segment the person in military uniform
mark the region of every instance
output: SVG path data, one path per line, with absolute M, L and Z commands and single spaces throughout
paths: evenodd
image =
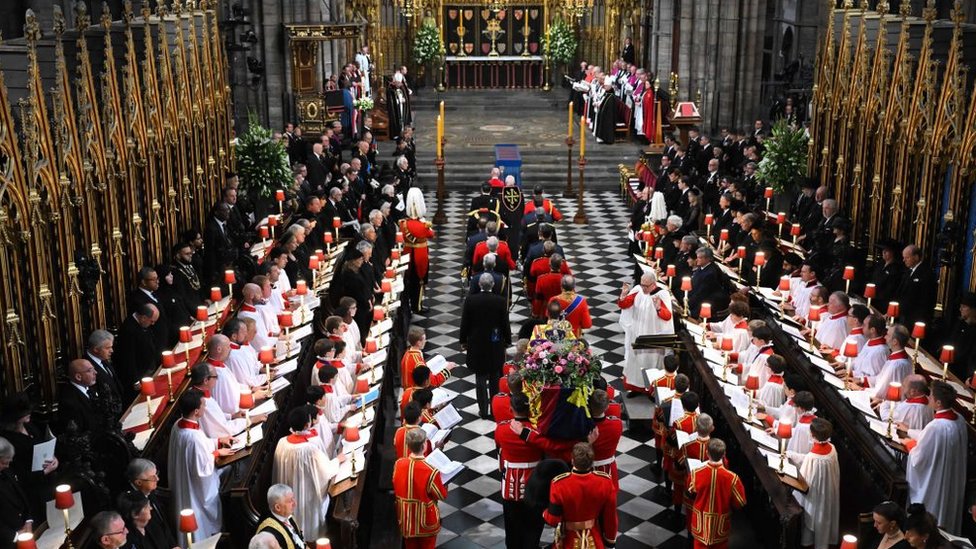
M 617 534 L 616 490 L 609 474 L 593 470 L 594 452 L 590 443 L 581 442 L 574 446 L 572 452 L 572 471 L 555 477 L 551 482 L 549 506 L 543 513 L 544 522 L 558 528 L 553 546 L 560 549 L 574 549 L 582 547 L 600 549 L 614 547 Z
M 423 429 L 412 429 L 405 434 L 405 442 L 410 455 L 395 462 L 393 476 L 393 486 L 396 503 L 397 518 L 405 549 L 434 549 L 441 526 L 438 501 L 447 498 L 447 489 L 443 483 L 439 471 L 424 461 L 427 438 Z
M 267 495 L 269 514 L 258 526 L 257 533 L 266 532 L 273 536 L 281 549 L 304 549 L 306 545 L 302 532 L 292 515 L 297 504 L 292 488 L 285 484 L 275 484 L 269 488 Z
M 415 312 L 421 312 L 423 289 L 427 281 L 429 262 L 428 240 L 435 237 L 431 222 L 425 220 L 426 208 L 422 191 L 418 188 L 411 188 L 408 192 L 406 199 L 406 208 L 407 218 L 400 220 L 399 229 L 405 239 L 405 246 L 410 255 L 410 265 L 405 278 L 407 305 Z
M 538 463 L 545 457 L 542 449 L 528 442 L 529 429 L 521 428 L 517 434 L 511 424 L 529 425 L 529 400 L 524 394 L 513 394 L 510 398 L 510 404 L 512 419 L 498 422 L 493 436 L 499 449 L 499 466 L 502 473 L 501 491 L 505 531 L 506 549 L 537 549 L 544 525 L 541 513 L 533 513 L 524 500 L 526 486 Z
M 482 220 L 486 222 L 491 221 L 498 221 L 499 217 L 499 202 L 497 197 L 493 194 L 490 184 L 483 182 L 481 188 L 481 194 L 472 198 L 469 209 L 468 215 L 466 236 L 471 237 L 480 227 Z
M 886 311 L 888 303 L 894 298 L 897 289 L 904 275 L 905 269 L 901 256 L 901 251 L 904 247 L 901 243 L 886 237 L 877 243 L 881 251 L 880 257 L 881 261 L 877 261 L 869 282 L 874 283 L 876 287 L 876 294 L 872 304 L 880 311 Z
M 709 460 L 704 466 L 690 473 L 688 481 L 688 491 L 692 497 L 689 533 L 694 541 L 694 549 L 726 549 L 731 528 L 731 516 L 733 511 L 743 508 L 746 503 L 745 490 L 738 476 L 724 466 L 726 444 L 722 440 L 714 438 L 708 441 L 707 449 Z

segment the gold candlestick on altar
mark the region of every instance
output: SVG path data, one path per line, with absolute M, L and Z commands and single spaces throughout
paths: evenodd
M 456 30 L 458 37 L 458 50 L 457 57 L 466 57 L 467 55 L 464 49 L 464 44 L 463 40 L 466 33 L 466 30 L 463 24 L 458 26 Z
M 528 50 L 529 46 L 529 35 L 530 31 L 529 24 L 529 10 L 527 6 L 523 11 L 524 26 L 523 37 L 523 50 L 521 56 L 524 57 L 529 57 L 530 55 Z
M 491 40 L 491 50 L 488 55 L 490 57 L 496 57 L 500 55 L 497 49 L 497 37 L 504 32 L 498 19 L 493 19 L 488 22 L 484 32 L 490 36 Z

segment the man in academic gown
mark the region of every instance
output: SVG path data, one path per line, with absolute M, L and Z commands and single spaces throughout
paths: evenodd
M 595 107 L 595 115 L 594 120 L 593 133 L 598 143 L 613 144 L 615 140 L 617 109 L 617 100 L 616 96 L 613 92 L 612 86 L 608 80 L 597 95 Z
M 221 477 L 216 469 L 216 458 L 232 455 L 234 450 L 219 447 L 220 441 L 208 437 L 200 428 L 199 420 L 203 416 L 205 403 L 201 392 L 188 391 L 179 399 L 178 406 L 181 417 L 174 426 L 170 436 L 168 455 L 168 468 L 169 486 L 172 492 L 173 502 L 172 508 L 176 513 L 175 520 L 179 522 L 179 511 L 183 509 L 193 509 L 199 529 L 194 534 L 201 540 L 220 532 L 222 528 L 222 509 L 219 491 Z
M 727 469 L 723 463 L 727 446 L 721 439 L 713 438 L 708 442 L 707 451 L 709 459 L 705 465 L 689 474 L 688 489 L 693 498 L 689 533 L 693 539 L 695 549 L 703 549 L 707 548 L 724 549 L 728 547 L 728 538 L 731 527 L 731 516 L 733 511 L 743 508 L 746 503 L 745 490 L 737 474 Z
M 957 394 L 953 386 L 941 381 L 933 381 L 931 388 L 931 406 L 936 410 L 934 418 L 918 435 L 917 442 L 909 452 L 906 475 L 909 488 L 909 503 L 924 503 L 926 509 L 936 517 L 938 524 L 950 534 L 957 535 L 962 534 L 962 519 L 966 472 L 967 428 L 964 419 L 953 410 Z
M 332 481 L 339 469 L 339 459 L 329 460 L 318 444 L 311 442 L 318 433 L 311 430 L 313 419 L 318 414 L 314 407 L 301 406 L 288 413 L 288 422 L 291 434 L 279 440 L 275 449 L 272 476 L 272 483 L 285 484 L 293 488 L 297 505 L 295 520 L 301 530 L 312 540 L 326 535 L 326 519 L 330 499 L 328 491 Z
M 257 533 L 269 533 L 277 542 L 280 549 L 305 549 L 306 545 L 301 528 L 297 524 L 293 514 L 297 506 L 297 501 L 293 489 L 286 484 L 275 484 L 270 487 L 267 494 L 269 514 L 258 526 Z
M 919 321 L 930 323 L 934 310 L 937 286 L 937 280 L 931 268 L 922 262 L 922 253 L 920 247 L 910 244 L 903 249 L 902 256 L 906 270 L 893 298 L 900 303 L 898 322 L 906 326 L 912 326 Z
M 656 276 L 649 272 L 642 275 L 639 286 L 631 288 L 629 284 L 624 283 L 617 305 L 621 308 L 620 323 L 625 333 L 625 352 L 624 387 L 630 392 L 649 392 L 647 381 L 642 371 L 648 368 L 661 369 L 666 351 L 654 349 L 634 350 L 633 344 L 637 337 L 645 335 L 658 335 L 675 334 L 672 319 L 672 306 L 668 293 L 657 286 Z
M 811 422 L 810 432 L 814 442 L 810 452 L 806 454 L 799 468 L 800 475 L 807 482 L 809 489 L 804 493 L 797 493 L 797 499 L 804 511 L 803 527 L 801 531 L 801 546 L 817 549 L 826 549 L 837 545 L 839 540 L 840 480 L 840 469 L 836 450 L 829 441 L 833 429 L 829 420 L 817 418 Z

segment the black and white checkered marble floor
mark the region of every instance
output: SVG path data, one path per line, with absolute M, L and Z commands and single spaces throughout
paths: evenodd
M 554 198 L 565 219 L 557 227 L 560 242 L 577 277 L 577 290 L 588 299 L 594 324 L 585 336 L 607 366 L 603 374 L 617 389 L 621 388 L 623 349 L 622 335 L 617 325 L 619 315 L 615 300 L 622 282 L 630 278 L 633 267 L 626 254 L 627 209 L 617 192 L 588 193 L 585 203 L 589 224 L 574 226 L 575 200 Z M 466 420 L 453 432 L 444 452 L 452 459 L 466 464 L 467 469 L 452 481 L 446 502 L 441 502 L 442 527 L 437 547 L 475 549 L 505 548 L 497 453 L 493 438 L 494 422 L 478 419 L 472 374 L 460 366 L 447 387 L 460 393 L 454 404 Z M 634 434 L 627 428 L 618 448 L 617 462 L 620 474 L 618 501 L 619 530 L 618 549 L 655 547 L 665 549 L 680 549 L 688 543 L 682 517 L 666 506 L 671 502 L 648 465 L 653 458 L 653 441 L 647 433 Z M 428 355 L 439 354 L 462 365 L 465 361 L 458 340 L 462 296 L 460 273 L 464 244 L 464 216 L 473 193 L 454 192 L 446 203 L 448 224 L 436 227 L 437 237 L 431 248 L 431 271 L 426 301 L 430 309 L 427 316 L 415 317 L 415 323 L 427 329 L 428 341 L 425 351 Z M 526 303 L 520 296 L 521 281 L 514 281 L 513 293 L 517 295 L 511 316 L 513 331 L 527 318 Z M 433 196 L 428 195 L 428 207 L 432 213 L 436 204 Z M 552 530 L 547 528 L 542 541 L 551 541 Z

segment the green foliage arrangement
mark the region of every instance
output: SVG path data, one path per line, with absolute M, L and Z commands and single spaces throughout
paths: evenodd
M 271 198 L 276 190 L 290 187 L 291 181 L 291 171 L 285 146 L 281 140 L 275 140 L 271 130 L 262 126 L 254 113 L 250 113 L 247 131 L 239 137 L 236 149 L 237 159 L 237 168 L 241 186 L 247 196 L 254 197 Z
M 354 100 L 354 107 L 359 110 L 368 112 L 373 110 L 374 106 L 374 101 L 369 97 L 362 97 Z
M 556 18 L 548 28 L 547 32 L 544 38 L 544 52 L 554 64 L 561 64 L 568 63 L 573 60 L 578 44 L 577 40 L 572 28 L 561 18 Z
M 770 137 L 764 141 L 765 153 L 757 169 L 757 179 L 777 192 L 781 192 L 796 186 L 800 178 L 806 176 L 808 145 L 808 139 L 802 129 L 792 129 L 783 118 L 774 123 Z
M 440 32 L 435 23 L 425 20 L 415 38 L 413 50 L 415 62 L 420 65 L 426 64 L 440 56 L 443 48 L 440 37 Z

